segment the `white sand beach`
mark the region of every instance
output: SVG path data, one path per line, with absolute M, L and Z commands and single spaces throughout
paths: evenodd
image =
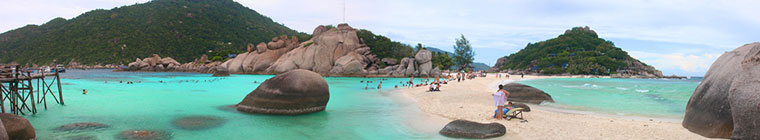
M 496 122 L 507 126 L 507 135 L 495 139 L 536 139 L 540 140 L 549 139 L 660 139 L 672 140 L 676 139 L 693 140 L 706 138 L 691 132 L 681 126 L 680 121 L 666 121 L 643 119 L 632 119 L 628 117 L 609 115 L 600 115 L 562 112 L 553 111 L 549 108 L 533 104 L 530 104 L 532 111 L 523 113 L 526 123 L 518 119 L 506 120 L 497 120 L 492 118 L 494 108 L 491 93 L 496 90 L 498 84 L 520 79 L 520 75 L 512 75 L 510 79 L 504 78 L 498 79 L 490 73 L 488 77 L 479 77 L 475 79 L 461 82 L 452 82 L 442 85 L 440 92 L 426 92 L 427 87 L 403 88 L 397 91 L 415 101 L 421 111 L 431 115 L 443 117 L 449 121 L 462 119 L 485 123 Z M 568 76 L 533 76 L 525 75 L 524 79 L 549 78 L 570 77 Z M 444 123 L 437 128 L 443 128 Z

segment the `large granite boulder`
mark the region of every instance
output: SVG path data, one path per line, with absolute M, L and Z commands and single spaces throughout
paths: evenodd
M 0 128 L 0 140 L 8 140 L 9 138 L 7 131 L 4 126 L 3 122 L 1 120 L 0 122 L 0 126 L 3 126 L 1 127 Z
M 510 94 L 508 100 L 511 101 L 528 103 L 539 104 L 545 101 L 550 102 L 554 102 L 554 101 L 551 96 L 543 91 L 527 85 L 516 83 L 510 83 L 506 85 L 504 85 L 504 89 L 508 91 Z
M 36 137 L 35 129 L 34 128 L 27 119 L 17 115 L 6 113 L 0 113 L 0 119 L 7 133 L 9 139 L 16 140 L 22 140 L 35 139 Z
M 324 110 L 329 99 L 329 88 L 327 83 L 321 75 L 311 71 L 298 69 L 290 71 L 276 76 L 265 81 L 257 88 L 246 96 L 237 106 L 238 111 L 250 113 L 270 114 L 293 115 L 317 112 Z
M 161 57 L 157 54 L 153 54 L 152 56 L 144 59 L 142 60 L 150 65 L 148 66 L 154 66 L 158 64 L 160 64 L 161 60 Z
M 380 60 L 388 66 L 390 66 L 398 64 L 398 60 L 397 60 L 393 58 L 383 58 Z
M 441 134 L 448 137 L 459 138 L 476 138 L 481 139 L 486 138 L 490 138 L 502 136 L 506 133 L 506 128 L 504 125 L 497 123 L 493 123 L 485 124 L 464 120 L 454 120 L 446 125 L 438 132 Z
M 752 139 L 760 138 L 760 92 L 760 61 L 760 43 L 752 43 L 740 47 L 732 51 L 724 53 L 713 63 L 692 95 L 687 105 L 684 119 L 682 125 L 692 132 L 711 138 Z

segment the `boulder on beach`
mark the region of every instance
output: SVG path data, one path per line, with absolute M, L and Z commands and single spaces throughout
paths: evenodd
M 497 123 L 493 123 L 485 124 L 464 120 L 454 120 L 446 125 L 438 132 L 441 134 L 448 137 L 459 138 L 480 138 L 478 139 L 486 138 L 490 138 L 497 137 L 505 135 L 506 131 L 506 127 L 504 125 Z
M 508 100 L 511 101 L 528 103 L 539 104 L 545 101 L 551 102 L 555 102 L 554 101 L 550 95 L 541 90 L 527 85 L 516 83 L 510 83 L 505 85 L 504 84 L 504 89 L 508 91 L 510 94 Z
M 171 137 L 170 133 L 164 131 L 144 130 L 125 130 L 127 131 L 123 131 L 117 135 L 117 138 L 125 140 L 166 140 L 171 139 Z
M 35 139 L 36 135 L 35 130 L 28 120 L 20 116 L 12 114 L 6 113 L 0 113 L 0 119 L 7 133 L 8 138 L 13 140 L 17 139 L 22 140 Z
M 94 122 L 81 122 L 79 123 L 73 123 L 64 125 L 57 128 L 56 129 L 56 130 L 61 131 L 66 131 L 83 130 L 87 130 L 105 128 L 109 127 L 108 125 Z
M 529 112 L 531 111 L 530 107 L 526 104 L 522 103 L 513 103 L 514 108 L 523 108 L 523 110 L 521 111 L 525 112 Z
M 724 53 L 713 63 L 698 86 L 693 93 L 686 107 L 685 114 L 682 125 L 692 132 L 711 138 L 752 139 L 760 138 L 760 94 L 757 93 L 760 89 L 760 56 L 760 42 L 744 45 L 732 51 Z
M 242 112 L 266 114 L 293 115 L 303 114 L 317 112 L 324 110 L 329 99 L 329 88 L 327 83 L 322 76 L 314 72 L 306 70 L 299 69 L 287 72 L 276 76 L 265 81 L 253 91 L 248 94 L 237 106 L 237 110 Z
M 174 125 L 179 128 L 189 130 L 199 130 L 212 128 L 217 127 L 223 124 L 226 121 L 222 118 L 213 116 L 190 116 L 186 117 L 182 117 L 175 120 L 173 122 Z

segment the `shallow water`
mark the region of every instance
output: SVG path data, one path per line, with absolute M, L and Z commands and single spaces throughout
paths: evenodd
M 544 105 L 565 109 L 597 112 L 615 115 L 632 116 L 640 116 L 655 117 L 673 119 L 682 119 L 685 113 L 685 109 L 687 102 L 699 83 L 701 79 L 676 80 L 670 79 L 629 79 L 607 78 L 553 78 L 549 79 L 539 79 L 518 81 L 518 82 L 538 88 L 550 94 L 556 103 L 545 103 Z
M 374 83 L 360 83 L 364 78 L 326 77 L 330 90 L 330 99 L 326 111 L 304 115 L 290 116 L 248 114 L 240 113 L 226 106 L 237 104 L 262 82 L 274 75 L 232 75 L 228 77 L 212 77 L 208 74 L 184 73 L 116 72 L 105 70 L 93 70 L 83 71 L 71 70 L 62 76 L 65 106 L 56 105 L 53 100 L 48 101 L 48 110 L 40 109 L 39 114 L 23 116 L 31 121 L 40 139 L 68 139 L 74 137 L 95 137 L 99 139 L 116 139 L 120 131 L 140 129 L 163 131 L 171 134 L 171 138 L 187 140 L 198 139 L 360 139 L 439 139 L 444 138 L 435 133 L 423 132 L 409 125 L 406 116 L 410 104 L 398 104 L 390 95 L 394 85 L 408 78 L 389 78 L 383 81 L 383 89 L 364 90 L 364 86 L 376 87 L 380 78 L 370 78 Z M 223 119 L 224 123 L 212 128 L 196 130 L 187 130 L 174 126 L 173 121 L 178 118 L 188 116 L 211 116 Z M 78 122 L 95 122 L 111 125 L 109 128 L 81 131 L 58 131 L 54 129 L 62 125 Z M 82 89 L 88 89 L 88 94 L 82 95 Z M 129 80 L 135 84 L 126 84 Z

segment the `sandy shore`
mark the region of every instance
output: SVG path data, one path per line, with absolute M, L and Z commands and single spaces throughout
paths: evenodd
M 439 116 L 449 121 L 459 119 L 463 119 L 485 123 L 496 122 L 505 125 L 508 131 L 506 136 L 499 137 L 498 139 L 598 139 L 682 139 L 687 140 L 708 139 L 699 135 L 690 132 L 681 126 L 679 122 L 639 119 L 635 119 L 612 116 L 557 112 L 551 109 L 531 104 L 532 111 L 523 113 L 527 122 L 515 119 L 509 121 L 492 119 L 492 114 L 495 109 L 492 102 L 491 93 L 497 90 L 497 85 L 510 82 L 514 80 L 520 80 L 519 75 L 512 75 L 510 80 L 503 78 L 496 78 L 492 73 L 487 77 L 479 77 L 473 80 L 467 80 L 459 83 L 455 81 L 442 86 L 440 92 L 426 92 L 428 87 L 404 88 L 397 91 L 415 101 L 421 111 L 434 116 Z M 530 76 L 526 75 L 524 79 L 548 78 L 569 77 L 567 76 Z M 437 127 L 442 128 L 444 124 Z

